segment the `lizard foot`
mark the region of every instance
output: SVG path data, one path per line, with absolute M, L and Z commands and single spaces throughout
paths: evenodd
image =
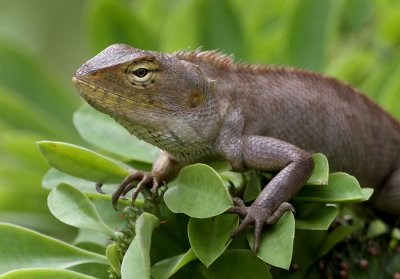
M 136 170 L 132 170 L 128 176 L 120 183 L 116 191 L 112 195 L 112 204 L 114 209 L 117 210 L 117 205 L 119 198 L 127 194 L 131 189 L 136 188 L 132 193 L 132 202 L 133 204 L 138 195 L 145 186 L 152 184 L 151 192 L 153 193 L 153 198 L 156 196 L 158 188 L 161 186 L 156 176 L 152 176 L 150 173 L 142 171 Z M 96 190 L 101 193 L 105 193 L 101 189 L 102 185 L 101 183 L 96 183 Z M 136 187 L 130 183 L 135 181 L 139 181 Z
M 260 205 L 253 203 L 251 206 L 247 207 L 241 199 L 237 197 L 233 198 L 234 206 L 229 209 L 228 212 L 233 213 L 240 215 L 243 219 L 239 226 L 234 230 L 232 232 L 230 237 L 233 238 L 244 231 L 250 224 L 254 224 L 254 234 L 253 249 L 254 253 L 257 253 L 260 243 L 262 229 L 264 225 L 270 225 L 275 223 L 285 212 L 290 211 L 294 213 L 295 211 L 292 205 L 287 202 L 283 202 L 274 212 L 270 213 L 271 211 L 270 209 Z

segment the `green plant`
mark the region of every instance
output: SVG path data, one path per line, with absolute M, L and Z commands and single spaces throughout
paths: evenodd
M 243 174 L 231 172 L 229 164 L 222 162 L 210 162 L 210 166 L 203 164 L 196 164 L 184 168 L 175 180 L 170 183 L 167 190 L 163 189 L 160 201 L 154 203 L 147 192 L 131 206 L 129 200 L 121 200 L 118 205 L 122 216 L 111 208 L 110 195 L 103 195 L 95 192 L 94 182 L 105 183 L 104 191 L 110 193 L 127 174 L 130 166 L 138 166 L 148 169 L 157 152 L 155 148 L 135 139 L 111 119 L 86 106 L 75 113 L 74 122 L 82 137 L 102 147 L 113 159 L 79 146 L 60 142 L 48 141 L 38 142 L 40 150 L 54 169 L 50 169 L 43 179 L 43 186 L 51 191 L 48 197 L 48 206 L 52 214 L 63 223 L 79 228 L 79 234 L 73 246 L 15 226 L 3 224 L 0 230 L 2 236 L 9 233 L 11 237 L 2 237 L 2 241 L 12 241 L 13 253 L 3 255 L 0 266 L 1 272 L 12 271 L 0 277 L 5 278 L 19 272 L 27 272 L 27 268 L 71 268 L 81 275 L 93 273 L 92 265 L 104 265 L 99 270 L 103 271 L 100 277 L 104 279 L 106 268 L 110 273 L 110 278 L 149 278 L 150 274 L 155 278 L 168 278 L 174 274 L 178 278 L 185 278 L 185 272 L 199 272 L 199 278 L 215 278 L 228 271 L 240 278 L 244 276 L 254 278 L 271 278 L 267 265 L 288 269 L 291 263 L 295 230 L 326 230 L 337 215 L 338 207 L 326 204 L 366 201 L 372 193 L 372 189 L 361 189 L 355 178 L 343 173 L 328 174 L 328 162 L 322 154 L 313 154 L 316 167 L 306 186 L 293 198 L 297 211 L 296 222 L 292 213 L 285 214 L 276 224 L 265 230 L 256 260 L 251 250 L 252 235 L 250 231 L 238 239 L 230 240 L 230 232 L 238 226 L 239 216 L 223 213 L 233 205 L 230 193 L 243 194 L 245 201 L 253 201 L 261 190 L 262 180 L 268 179 L 253 171 Z M 10 261 L 10 256 L 14 259 L 20 259 L 23 247 L 30 247 L 31 252 L 20 260 Z M 41 277 L 53 273 L 55 269 L 41 270 Z M 67 276 L 70 272 L 57 270 L 60 275 Z M 121 145 L 120 142 L 129 142 L 135 146 Z M 112 131 L 112 140 L 105 136 Z M 233 257 L 237 263 L 232 267 Z M 325 244 L 321 249 L 328 249 Z M 148 152 L 131 152 L 135 150 Z M 26 270 L 13 271 L 22 268 Z
M 172 1 L 150 0 L 114 1 L 110 0 L 84 1 L 3 1 L 0 34 L 0 187 L 1 220 L 23 225 L 70 242 L 74 230 L 51 217 L 46 207 L 46 191 L 39 187 L 42 175 L 48 170 L 46 165 L 36 150 L 35 141 L 43 139 L 59 140 L 85 145 L 71 126 L 70 116 L 80 103 L 68 84 L 72 70 L 82 61 L 112 43 L 123 42 L 142 48 L 166 51 L 191 48 L 219 49 L 227 53 L 234 53 L 237 59 L 257 63 L 286 64 L 321 71 L 351 83 L 378 101 L 395 116 L 399 117 L 399 33 L 400 4 L 395 1 L 366 0 L 344 1 L 296 0 L 292 1 L 236 0 L 229 1 L 185 0 Z M 391 232 L 376 220 L 357 233 L 363 224 L 357 217 L 349 223 L 346 210 L 336 224 L 328 232 L 332 241 L 325 241 L 325 231 L 296 230 L 291 270 L 298 268 L 298 272 L 281 274 L 279 269 L 270 269 L 279 278 L 301 278 L 303 270 L 319 257 L 323 256 L 324 269 L 314 268 L 314 278 L 319 278 L 319 273 L 329 274 L 330 265 L 341 266 L 332 254 L 346 258 L 348 263 L 358 264 L 359 259 L 367 258 L 372 275 L 398 272 L 399 255 L 396 251 L 398 231 Z M 143 169 L 148 169 L 157 151 L 127 137 L 112 144 L 115 125 L 111 125 L 101 133 L 89 127 L 92 119 L 87 117 L 88 125 L 84 130 L 89 131 L 84 137 L 93 149 L 127 164 Z M 153 263 L 180 254 L 184 256 L 173 259 L 178 267 L 186 263 L 179 273 L 201 269 L 197 259 L 187 263 L 193 257 L 186 235 L 187 217 L 182 214 L 174 214 L 176 219 L 155 229 L 151 247 L 162 247 L 159 243 L 170 243 L 168 249 L 160 256 L 151 252 Z M 129 222 L 110 209 L 109 197 L 93 192 L 93 183 L 52 170 L 44 178 L 45 190 L 64 182 L 75 185 L 91 199 L 104 222 L 115 232 L 123 229 Z M 261 177 L 250 173 L 243 176 L 229 172 L 220 173 L 221 180 L 240 190 L 242 181 L 251 186 L 245 188 L 244 193 L 249 200 L 259 191 Z M 108 236 L 92 231 L 81 229 L 73 244 L 103 255 Z M 101 278 L 105 277 L 108 263 L 103 258 L 102 263 L 94 263 L 93 258 L 84 253 L 90 263 L 74 262 L 74 270 Z M 38 235 L 14 226 L 4 225 L 12 233 L 0 235 L 3 262 L 10 262 L 8 251 L 14 245 L 17 252 L 20 248 L 15 241 L 16 231 L 27 232 L 27 236 Z M 24 270 L 8 274 L 9 278 L 46 278 L 62 278 L 61 271 L 37 270 Z M 217 259 L 235 266 L 236 253 L 250 256 L 252 252 L 234 252 Z M 27 261 L 52 266 L 43 259 L 27 253 Z M 232 248 L 243 248 L 247 241 L 242 236 L 230 244 Z M 353 270 L 358 278 L 369 278 L 365 271 L 357 267 Z M 12 5 L 21 6 L 13 21 L 9 15 Z M 317 255 L 322 243 L 331 243 L 323 249 L 329 252 L 325 255 Z M 302 213 L 297 204 L 296 227 Z M 110 194 L 115 185 L 107 185 L 104 189 Z M 153 208 L 151 212 L 158 216 L 163 210 Z M 71 26 L 70 31 L 60 30 L 61 25 Z M 149 206 L 138 201 L 137 206 L 144 209 Z M 318 205 L 314 210 L 324 216 L 331 216 L 318 210 Z M 87 43 L 91 53 L 81 47 Z M 108 167 L 125 171 L 110 163 Z M 79 276 L 68 272 L 69 279 Z M 163 239 L 160 235 L 178 235 Z M 30 243 L 33 252 L 39 246 Z M 115 248 L 110 248 L 107 252 L 112 254 Z M 58 265 L 63 269 L 71 265 Z M 171 230 L 166 234 L 165 225 Z

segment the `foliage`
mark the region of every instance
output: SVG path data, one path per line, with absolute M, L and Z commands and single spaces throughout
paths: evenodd
M 84 242 L 103 247 L 95 255 L 87 251 L 83 259 L 78 261 L 78 253 L 84 253 L 77 249 L 75 259 L 70 261 L 64 249 L 74 249 L 66 244 L 53 244 L 55 240 L 20 228 L 5 224 L 0 229 L 4 241 L 10 241 L 6 236 L 8 231 L 15 235 L 12 240 L 26 247 L 40 246 L 41 250 L 36 250 L 22 258 L 18 255 L 22 249 L 14 249 L 15 255 L 10 266 L 10 257 L 5 254 L 0 269 L 4 272 L 12 272 L 17 268 L 59 268 L 75 266 L 86 262 L 105 264 L 107 259 L 111 278 L 149 278 L 151 273 L 154 278 L 167 278 L 174 274 L 177 279 L 187 276 L 180 270 L 201 270 L 199 278 L 214 278 L 231 268 L 229 262 L 225 259 L 233 254 L 242 259 L 237 265 L 236 276 L 262 276 L 271 277 L 266 264 L 289 270 L 292 257 L 295 228 L 309 230 L 326 230 L 337 214 L 337 208 L 324 203 L 359 202 L 367 200 L 372 192 L 367 189 L 361 189 L 357 181 L 352 177 L 343 173 L 328 174 L 328 162 L 322 154 L 313 154 L 316 169 L 309 181 L 294 199 L 300 212 L 297 225 L 292 213 L 287 213 L 275 224 L 263 232 L 258 258 L 255 262 L 249 249 L 252 245 L 252 232 L 248 231 L 247 240 L 230 240 L 230 232 L 239 225 L 238 216 L 223 213 L 233 205 L 229 190 L 236 192 L 243 188 L 244 179 L 237 179 L 229 170 L 229 164 L 211 163 L 216 169 L 204 164 L 196 164 L 184 168 L 163 194 L 165 203 L 149 203 L 145 194 L 135 203 L 135 207 L 128 206 L 124 209 L 126 217 L 122 219 L 117 217 L 110 204 L 110 195 L 105 195 L 100 197 L 108 201 L 108 208 L 103 202 L 101 214 L 94 205 L 84 194 L 88 184 L 98 181 L 116 183 L 128 174 L 127 166 L 115 158 L 111 159 L 82 147 L 60 142 L 41 141 L 37 144 L 50 165 L 59 171 L 50 170 L 51 180 L 46 176 L 44 185 L 52 189 L 48 197 L 48 206 L 52 214 L 61 221 L 84 231 L 95 231 L 101 234 L 103 238 L 86 238 Z M 178 241 L 189 242 L 184 245 L 166 241 L 151 245 L 153 231 L 162 239 L 168 238 L 170 233 L 182 236 Z M 82 119 L 101 114 L 93 109 L 86 108 L 78 111 Z M 110 127 L 98 121 L 89 128 L 103 133 Z M 129 136 L 122 129 L 120 133 L 113 133 L 117 143 L 123 141 Z M 169 224 L 182 217 L 177 212 L 190 217 L 180 221 L 180 227 L 168 228 Z M 117 226 L 113 228 L 103 219 L 102 215 L 114 216 Z M 337 237 L 330 241 L 328 236 L 327 241 L 321 248 L 324 255 L 328 243 L 336 244 Z M 81 268 L 79 273 L 91 275 L 90 269 Z M 92 197 L 95 203 L 101 195 L 94 196 L 91 191 L 87 194 Z M 125 201 L 121 201 L 118 208 L 124 208 Z M 116 147 L 111 147 L 108 152 L 112 154 Z M 48 269 L 48 275 L 55 271 Z M 26 259 L 36 259 L 29 263 Z M 127 158 L 131 152 L 126 150 Z M 75 121 L 76 125 L 80 126 L 79 121 Z M 341 188 L 346 185 L 346 192 Z M 172 253 L 175 248 L 180 251 Z
M 110 229 L 97 223 L 102 232 L 79 229 L 74 245 L 104 256 L 109 237 L 114 238 L 130 222 L 110 210 L 109 196 L 96 193 L 92 182 L 51 169 L 43 180 L 44 191 L 39 186 L 47 168 L 34 143 L 38 140 L 61 141 L 90 147 L 103 156 L 98 157 L 101 171 L 105 159 L 110 162 L 104 182 L 111 183 L 102 187 L 107 194 L 112 193 L 117 179 L 128 165 L 147 170 L 158 151 L 133 138 L 104 115 L 85 114 L 86 106 L 74 115 L 74 125 L 86 143 L 82 141 L 72 125 L 71 114 L 79 107 L 79 99 L 69 82 L 72 71 L 90 56 L 112 43 L 123 42 L 142 48 L 164 51 L 172 51 L 183 48 L 194 49 L 202 45 L 204 49 L 217 48 L 227 53 L 234 53 L 237 60 L 259 63 L 286 64 L 320 71 L 347 81 L 371 96 L 396 116 L 400 117 L 399 79 L 400 63 L 397 49 L 400 42 L 399 22 L 400 6 L 396 1 L 364 0 L 347 1 L 325 0 L 266 1 L 260 0 L 219 0 L 179 0 L 175 1 L 149 0 L 114 1 L 110 0 L 82 1 L 21 0 L 17 1 L 0 1 L 0 155 L 0 220 L 19 224 L 71 242 L 75 232 L 51 216 L 46 206 L 47 191 L 61 184 L 52 194 L 69 193 L 67 184 L 73 185 L 92 199 L 97 211 L 88 214 L 89 206 L 84 210 L 93 222 L 99 222 L 98 215 Z M 220 254 L 226 243 L 212 238 L 214 250 L 208 256 L 191 248 L 193 240 L 187 240 L 186 226 L 204 226 L 180 214 L 172 214 L 165 206 L 151 211 L 161 220 L 170 220 L 168 224 L 161 224 L 155 231 L 151 246 L 158 247 L 163 252 L 150 251 L 152 270 L 160 276 L 177 271 L 184 275 L 191 271 L 214 278 L 240 267 L 239 260 L 252 266 L 252 270 L 266 270 L 263 261 L 253 262 L 245 238 L 234 240 L 227 251 Z M 308 186 L 297 196 L 295 221 L 296 233 L 292 262 L 301 264 L 300 272 L 317 258 L 324 236 L 318 231 L 312 232 L 299 229 L 326 229 L 337 213 L 337 208 L 306 203 L 307 198 L 320 195 L 322 186 Z M 77 272 L 59 270 L 67 265 L 53 267 L 45 263 L 44 259 L 28 254 L 47 269 L 25 269 L 9 272 L 4 278 L 32 277 L 47 278 L 82 278 L 83 272 L 98 278 L 106 276 L 106 265 L 94 261 L 70 267 Z M 217 184 L 233 184 L 239 191 L 246 184 L 244 191 L 246 201 L 251 201 L 258 192 L 263 179 L 251 172 L 241 175 L 201 166 L 202 170 L 214 175 Z M 204 224 L 214 225 L 214 230 L 230 227 L 234 225 L 220 215 L 204 220 Z M 385 251 L 393 252 L 396 246 L 396 232 L 392 240 L 384 239 L 382 232 L 368 238 L 364 242 L 392 241 Z M 23 239 L 37 235 L 25 229 L 5 224 L 4 229 L 23 234 Z M 108 248 L 107 257 L 117 271 L 115 248 Z M 399 271 L 393 268 L 400 261 L 396 255 L 388 265 L 388 275 Z M 365 191 L 349 196 L 358 199 L 369 194 Z M 92 168 L 88 173 L 92 179 L 100 177 Z M 76 202 L 79 192 L 66 195 Z M 381 258 L 375 258 L 369 264 L 379 266 Z M 123 199 L 119 205 L 120 210 L 130 203 Z M 98 130 L 92 128 L 100 125 L 97 120 L 108 129 Z M 338 180 L 345 179 L 351 183 L 351 178 L 341 174 Z M 141 208 L 147 205 L 141 200 L 135 204 Z M 318 180 L 309 184 L 323 184 Z M 61 207 L 52 212 L 63 212 Z M 126 136 L 113 136 L 125 132 Z M 92 167 L 96 162 L 84 165 Z M 336 191 L 324 191 L 329 195 Z M 166 241 L 170 246 L 161 246 Z M 57 218 L 65 219 L 56 213 Z M 44 244 L 46 249 L 52 245 Z

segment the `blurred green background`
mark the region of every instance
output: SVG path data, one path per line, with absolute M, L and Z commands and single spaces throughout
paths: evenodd
M 398 118 L 400 114 L 400 2 L 395 0 L 194 0 L 25 0 L 0 0 L 0 220 L 23 225 L 62 238 L 67 238 L 74 232 L 56 221 L 48 212 L 46 202 L 47 192 L 41 188 L 41 179 L 48 167 L 35 146 L 37 140 L 57 140 L 86 145 L 79 137 L 72 124 L 72 115 L 82 102 L 71 83 L 72 74 L 82 63 L 110 44 L 123 42 L 141 48 L 163 51 L 173 51 L 181 49 L 218 49 L 227 53 L 234 53 L 237 60 L 266 64 L 285 64 L 309 69 L 335 76 L 357 87 L 377 101 Z

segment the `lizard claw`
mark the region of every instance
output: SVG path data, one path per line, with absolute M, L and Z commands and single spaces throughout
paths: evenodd
M 117 204 L 120 197 L 126 195 L 131 189 L 136 188 L 132 193 L 132 202 L 133 204 L 138 195 L 145 186 L 151 182 L 153 182 L 152 191 L 157 192 L 158 186 L 158 182 L 157 177 L 152 177 L 149 173 L 137 170 L 133 170 L 122 182 L 112 196 L 112 204 L 114 209 L 117 210 Z M 134 185 L 130 184 L 136 180 L 140 180 L 136 187 Z M 155 180 L 157 183 L 155 184 Z M 97 183 L 96 188 L 97 190 Z
M 101 188 L 103 185 L 103 183 L 96 183 L 96 190 L 98 193 L 105 194 L 105 193 Z
M 262 230 L 264 225 L 270 225 L 275 223 L 285 212 L 289 211 L 293 212 L 295 211 L 292 205 L 288 202 L 284 202 L 271 214 L 269 209 L 253 203 L 251 206 L 247 207 L 244 203 L 240 198 L 235 197 L 233 201 L 235 205 L 228 210 L 229 213 L 234 213 L 238 214 L 244 218 L 238 227 L 234 230 L 232 232 L 230 236 L 231 239 L 235 237 L 244 231 L 249 225 L 253 224 L 254 226 L 253 253 L 256 254 L 259 248 L 260 244 Z

